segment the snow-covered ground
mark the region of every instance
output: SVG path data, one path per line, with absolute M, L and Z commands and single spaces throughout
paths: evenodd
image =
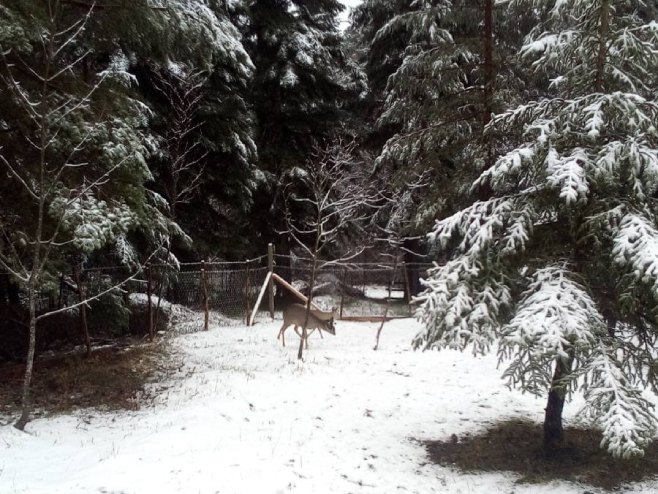
M 453 434 L 476 431 L 503 418 L 524 417 L 541 421 L 544 402 L 506 389 L 499 377 L 494 357 L 478 358 L 456 352 L 422 353 L 412 351 L 409 342 L 419 328 L 411 319 L 391 321 L 385 326 L 378 352 L 372 351 L 377 324 L 337 322 L 337 335 L 312 336 L 305 363 L 296 362 L 296 335 L 288 331 L 289 346 L 283 349 L 275 338 L 280 322 L 262 322 L 253 327 L 214 327 L 210 332 L 181 335 L 173 340 L 176 351 L 186 362 L 170 388 L 151 407 L 135 412 L 113 413 L 88 412 L 37 420 L 29 424 L 27 435 L 8 426 L 0 427 L 0 494 L 145 493 L 341 493 L 566 493 L 599 492 L 587 486 L 558 482 L 545 485 L 516 485 L 512 474 L 468 474 L 429 463 L 421 440 L 449 438 Z M 635 487 L 634 492 L 657 492 L 658 482 Z M 567 419 L 573 418 L 579 405 L 568 404 Z

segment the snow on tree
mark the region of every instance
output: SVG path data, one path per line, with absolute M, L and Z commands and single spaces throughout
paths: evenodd
M 545 21 L 530 33 L 520 54 L 538 74 L 550 77 L 550 97 L 534 101 L 496 116 L 486 130 L 521 134 L 523 143 L 501 157 L 475 181 L 474 188 L 486 185 L 492 189 L 492 198 L 476 202 L 436 224 L 429 239 L 450 260 L 431 269 L 418 315 L 426 327 L 413 342 L 417 348 L 471 348 L 474 353 L 485 353 L 496 347 L 509 384 L 538 395 L 549 388 L 544 427 L 545 448 L 555 449 L 562 440 L 562 409 L 566 395 L 578 387 L 583 390 L 589 415 L 600 424 L 603 433 L 602 446 L 618 458 L 640 455 L 657 430 L 652 406 L 640 391 L 645 387 L 658 388 L 653 370 L 658 329 L 658 212 L 654 198 L 658 187 L 658 79 L 658 23 L 643 16 L 639 2 L 610 0 L 571 0 L 556 2 L 513 0 L 511 7 L 527 6 L 545 14 Z
M 0 89 L 5 105 L 1 120 L 4 132 L 0 134 L 0 165 L 8 177 L 0 185 L 0 265 L 25 292 L 29 315 L 29 345 L 23 391 L 22 414 L 15 426 L 22 429 L 29 419 L 29 392 L 35 349 L 36 322 L 59 311 L 37 312 L 36 298 L 69 257 L 111 251 L 137 274 L 143 261 L 168 244 L 172 235 L 184 235 L 179 227 L 164 214 L 167 205 L 162 198 L 146 186 L 153 178 L 148 161 L 158 150 L 159 141 L 148 129 L 153 112 L 132 92 L 137 80 L 129 70 L 129 53 L 116 49 L 107 60 L 102 57 L 103 38 L 111 29 L 111 13 L 122 8 L 116 5 L 53 2 L 6 2 L 0 10 Z M 131 240 L 132 235 L 139 236 L 143 249 L 140 253 Z M 162 11 L 139 3 L 139 7 L 151 13 Z M 93 298 L 117 288 L 113 286 Z M 93 26 L 96 37 L 88 32 Z M 145 238 L 150 246 L 144 248 Z
M 367 68 L 374 100 L 380 99 L 377 123 L 376 140 L 387 139 L 378 152 L 377 171 L 390 175 L 392 184 L 400 190 L 417 176 L 427 173 L 438 186 L 413 193 L 413 203 L 418 212 L 413 223 L 414 232 L 428 228 L 430 219 L 465 204 L 470 184 L 477 174 L 490 165 L 495 148 L 503 148 L 506 140 L 492 135 L 483 135 L 483 129 L 493 112 L 506 109 L 519 91 L 517 79 L 505 59 L 516 48 L 510 32 L 518 32 L 518 20 L 525 16 L 500 15 L 495 23 L 493 1 L 486 1 L 481 6 L 466 2 L 433 1 L 408 1 L 366 2 L 357 9 L 354 18 L 355 26 L 368 50 Z
M 341 49 L 336 17 L 343 7 L 337 0 L 302 0 L 278 2 L 269 0 L 255 0 L 249 3 L 249 21 L 245 29 L 247 45 L 256 69 L 253 84 L 253 97 L 258 118 L 258 142 L 262 167 L 278 175 L 288 167 L 302 164 L 315 143 L 330 138 L 340 118 L 340 96 L 346 94 L 350 81 Z
M 240 3 L 221 0 L 177 0 L 165 2 L 139 0 L 111 9 L 103 9 L 95 18 L 97 23 L 91 27 L 99 58 L 109 56 L 123 61 L 125 72 L 137 80 L 132 89 L 139 90 L 141 100 L 153 111 L 149 126 L 158 141 L 158 148 L 149 161 L 156 181 L 168 172 L 175 158 L 168 144 L 178 118 L 179 104 L 173 96 L 184 89 L 187 79 L 194 75 L 203 75 L 204 83 L 197 91 L 198 98 L 189 116 L 193 130 L 186 134 L 184 146 L 194 146 L 197 152 L 194 161 L 203 156 L 199 164 L 203 171 L 195 182 L 198 188 L 176 211 L 177 220 L 193 237 L 198 255 L 224 255 L 228 251 L 245 249 L 249 242 L 236 245 L 235 232 L 247 237 L 245 217 L 253 205 L 256 188 L 263 182 L 256 164 L 255 120 L 248 96 L 248 88 L 255 68 L 243 44 L 243 38 L 237 26 L 244 21 Z M 171 90 L 173 81 L 178 81 L 176 91 L 164 94 L 161 86 L 168 84 Z M 189 244 L 177 240 L 177 251 L 189 250 Z
M 317 144 L 322 145 L 345 133 L 343 121 L 349 118 L 343 101 L 359 90 L 343 51 L 338 27 L 337 14 L 344 8 L 338 0 L 252 0 L 248 2 L 243 30 L 246 47 L 256 68 L 250 90 L 257 121 L 256 141 L 258 148 L 258 162 L 264 178 L 256 198 L 255 214 L 249 219 L 250 228 L 259 232 L 264 239 L 283 228 L 283 205 L 281 200 L 286 172 L 295 167 L 304 167 L 307 159 Z M 289 251 L 286 238 L 280 237 L 276 247 L 279 252 Z

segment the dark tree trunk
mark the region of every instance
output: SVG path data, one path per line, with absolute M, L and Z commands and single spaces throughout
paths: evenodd
M 36 290 L 33 285 L 36 283 L 31 282 L 29 288 L 29 336 L 28 353 L 26 359 L 26 365 L 22 389 L 21 408 L 21 415 L 13 427 L 23 431 L 30 418 L 31 398 L 30 393 L 30 389 L 33 371 L 36 343 Z
M 408 298 L 418 295 L 422 290 L 422 286 L 420 282 L 421 275 L 421 271 L 418 264 L 426 259 L 420 252 L 425 250 L 417 238 L 407 238 L 403 240 L 404 254 L 404 259 L 405 267 L 409 283 L 408 284 L 408 291 L 411 293 L 405 294 Z M 422 276 L 426 275 L 423 271 Z
M 567 361 L 559 358 L 557 360 L 545 411 L 544 430 L 544 449 L 547 454 L 553 452 L 561 446 L 563 442 L 563 434 L 562 415 L 566 394 L 566 390 L 563 379 L 570 374 L 573 358 L 570 356 Z

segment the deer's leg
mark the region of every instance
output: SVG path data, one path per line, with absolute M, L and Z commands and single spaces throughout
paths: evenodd
M 284 322 L 281 328 L 277 337 L 278 340 L 280 336 L 283 344 L 284 348 L 285 346 L 285 330 L 288 328 L 289 324 L 287 326 L 285 322 Z

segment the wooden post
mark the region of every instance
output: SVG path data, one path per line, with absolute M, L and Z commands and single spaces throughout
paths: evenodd
M 244 294 L 245 292 L 246 314 L 246 318 L 245 320 L 247 324 L 249 323 L 250 309 L 250 273 L 249 262 L 247 262 L 246 273 L 245 289 Z
M 86 348 L 86 355 L 88 358 L 91 354 L 91 344 L 87 321 L 86 310 L 86 304 L 80 304 L 81 330 Z M 80 267 L 77 263 L 74 268 L 74 275 L 80 302 L 84 302 L 85 296 L 81 279 Z
M 201 276 L 202 292 L 203 296 L 204 318 L 204 330 L 206 331 L 208 330 L 209 322 L 208 293 L 207 284 L 207 276 L 206 274 L 205 259 L 202 263 Z
M 339 315 L 339 319 L 342 319 L 343 315 L 344 300 L 344 296 L 346 284 L 346 269 L 347 268 L 343 267 L 342 274 L 342 284 L 341 289 L 340 304 Z
M 403 271 L 404 275 L 405 287 L 405 293 L 408 306 L 409 314 L 410 315 L 412 315 L 411 301 L 410 284 L 409 279 L 406 262 L 403 261 L 402 266 Z
M 270 316 L 273 320 L 274 316 L 274 284 L 271 276 L 268 284 L 269 298 L 269 308 Z M 272 243 L 268 243 L 268 271 L 273 273 L 274 267 L 274 246 Z
M 264 294 L 267 288 L 269 281 L 272 276 L 276 276 L 272 272 L 268 271 L 266 277 L 262 286 L 260 290 L 254 307 L 252 310 L 250 317 L 248 321 L 248 326 L 252 326 L 258 309 L 261 303 Z
M 287 289 L 295 296 L 304 303 L 307 303 L 308 298 L 296 289 L 281 277 L 274 273 L 272 275 L 272 279 L 277 282 L 285 288 Z M 311 308 L 315 310 L 322 310 L 318 306 L 311 301 Z
M 148 311 L 147 315 L 148 319 L 148 329 L 149 339 L 153 342 L 154 336 L 153 318 L 152 295 L 152 278 L 151 267 L 149 263 L 146 268 L 147 288 L 147 303 Z

